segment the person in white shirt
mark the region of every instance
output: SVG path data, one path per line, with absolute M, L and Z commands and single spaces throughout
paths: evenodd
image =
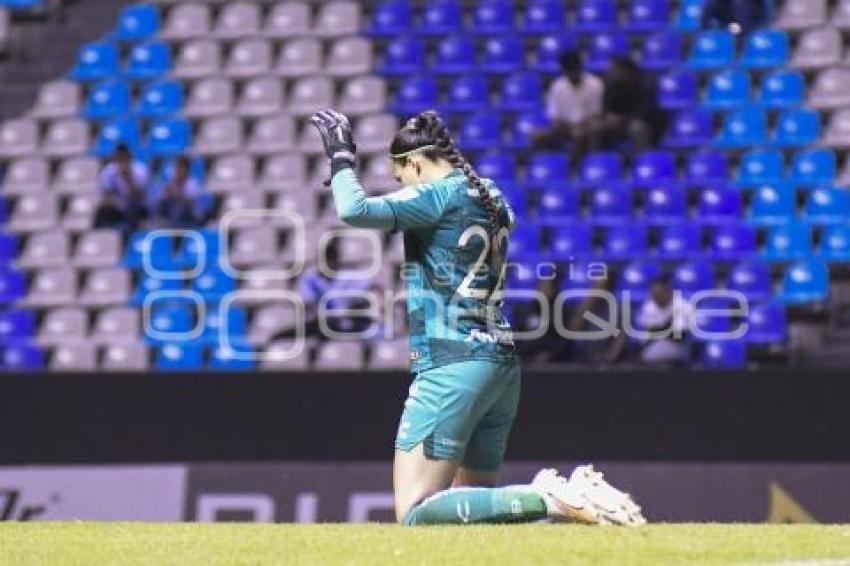
M 693 314 L 690 303 L 682 297 L 681 293 L 673 293 L 668 277 L 664 276 L 654 280 L 650 290 L 650 297 L 643 304 L 638 315 L 637 326 L 643 331 L 654 334 L 644 338 L 640 356 L 641 361 L 649 363 L 683 363 L 688 361 L 690 350 L 687 340 Z
M 547 94 L 546 111 L 551 124 L 548 128 L 536 132 L 532 137 L 533 145 L 538 149 L 558 150 L 565 149 L 570 143 L 581 145 L 585 142 L 588 127 L 592 119 L 601 113 L 604 93 L 604 82 L 594 75 L 583 71 L 580 55 L 574 51 L 564 51 L 560 57 L 562 75 L 553 82 Z M 579 155 L 583 152 L 582 148 L 573 146 L 573 153 Z
M 100 203 L 95 214 L 94 228 L 120 227 L 129 232 L 135 231 L 148 216 L 147 195 L 149 172 L 147 165 L 139 161 L 135 161 L 128 147 L 122 143 L 116 149 L 110 161 L 102 170 L 98 182 L 98 188 L 102 195 Z

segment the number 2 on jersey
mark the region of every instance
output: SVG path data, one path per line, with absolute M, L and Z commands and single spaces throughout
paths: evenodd
M 458 245 L 462 247 L 467 246 L 473 237 L 480 237 L 483 241 L 484 245 L 479 255 L 458 288 L 457 293 L 460 297 L 485 300 L 492 296 L 492 300 L 500 300 L 502 295 L 502 287 L 507 265 L 505 256 L 506 250 L 505 246 L 510 232 L 507 227 L 501 227 L 491 240 L 487 229 L 479 225 L 471 225 L 459 236 Z M 500 274 L 493 288 L 476 288 L 472 285 L 482 273 L 483 268 L 491 247 L 495 250 L 492 259 L 494 269 Z

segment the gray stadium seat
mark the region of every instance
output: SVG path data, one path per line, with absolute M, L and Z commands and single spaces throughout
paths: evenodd
M 57 119 L 49 125 L 42 146 L 42 153 L 52 157 L 64 157 L 82 154 L 89 150 L 90 140 L 89 125 L 87 121 L 75 118 Z
M 272 156 L 266 161 L 258 182 L 259 187 L 267 191 L 288 191 L 292 190 L 299 191 L 307 188 L 307 165 L 306 160 L 301 154 L 286 154 Z
M 782 9 L 775 23 L 777 27 L 790 30 L 798 30 L 817 27 L 825 24 L 827 17 L 827 4 L 826 0 L 786 0 Z
M 79 307 L 60 307 L 47 312 L 43 321 L 40 326 L 37 338 L 38 343 L 44 345 L 56 345 L 71 342 L 81 342 L 86 339 L 88 331 L 88 314 L 86 310 Z
M 285 152 L 292 149 L 295 144 L 295 123 L 293 118 L 287 114 L 277 114 L 258 119 L 255 123 L 247 144 L 247 151 L 252 154 L 263 155 Z
M 398 124 L 395 116 L 387 114 L 379 114 L 360 118 L 356 123 L 354 136 L 357 141 L 358 151 L 365 153 L 380 153 L 386 155 L 389 149 L 389 145 L 398 129 Z
M 286 39 L 297 36 L 310 35 L 312 26 L 312 19 L 311 8 L 306 2 L 280 2 L 273 7 L 266 19 L 263 31 L 264 36 L 276 39 Z
M 50 119 L 74 116 L 80 111 L 82 91 L 80 84 L 69 80 L 60 79 L 46 83 L 40 88 L 36 103 L 31 113 L 34 117 L 42 119 Z
M 44 192 L 49 184 L 49 170 L 47 160 L 37 157 L 26 157 L 17 159 L 9 164 L 3 182 L 3 192 L 8 195 L 15 195 Z
M 314 38 L 298 38 L 286 42 L 280 52 L 276 65 L 276 72 L 279 76 L 293 78 L 316 74 L 321 72 L 323 59 L 321 42 Z
M 386 192 L 399 188 L 399 184 L 394 178 L 390 161 L 386 156 L 381 156 L 377 155 L 368 159 L 364 168 L 362 176 L 363 185 L 371 191 Z
M 35 120 L 28 118 L 6 120 L 0 128 L 0 157 L 14 157 L 34 154 L 38 148 L 39 143 L 38 126 Z
M 809 88 L 810 93 L 808 101 L 808 105 L 815 108 L 824 109 L 838 108 L 843 106 L 850 105 L 850 69 L 842 68 L 831 68 L 820 72 L 817 77 L 813 86 Z
M 341 112 L 354 117 L 381 112 L 387 107 L 387 86 L 383 78 L 375 76 L 363 76 L 347 80 L 341 93 L 338 107 Z
M 159 34 L 161 38 L 169 40 L 186 40 L 205 36 L 209 34 L 211 29 L 211 7 L 203 3 L 180 3 L 173 7 L 170 11 L 163 27 Z
M 378 243 L 378 250 L 382 250 L 382 246 L 377 232 L 373 230 L 367 230 L 348 228 L 337 238 L 339 245 L 339 253 L 341 261 L 348 265 L 362 265 L 371 262 L 375 256 L 376 251 L 373 240 L 377 238 Z M 331 206 L 329 212 L 335 216 L 335 212 Z M 377 251 L 378 255 L 382 257 L 382 251 Z
M 89 193 L 96 192 L 99 173 L 101 168 L 99 160 L 93 157 L 84 156 L 67 158 L 61 162 L 53 182 L 52 190 L 62 194 Z
M 61 306 L 73 304 L 77 293 L 77 272 L 71 268 L 51 268 L 41 270 L 34 276 L 30 289 L 23 302 L 26 306 L 40 308 Z
M 50 358 L 49 367 L 50 371 L 94 371 L 97 367 L 97 352 L 94 344 L 82 343 L 66 344 L 57 345 Z
M 97 230 L 84 233 L 78 241 L 73 259 L 73 264 L 78 267 L 89 268 L 115 266 L 120 260 L 123 248 L 119 232 L 112 230 Z
M 323 3 L 319 9 L 312 32 L 321 37 L 335 37 L 359 34 L 361 22 L 361 8 L 360 3 L 348 0 L 341 0 L 332 2 Z
M 369 364 L 369 369 L 389 370 L 406 369 L 409 367 L 409 347 L 407 339 L 398 339 L 396 340 L 382 340 L 371 343 L 371 352 Z
M 265 266 L 259 265 L 255 266 L 243 276 L 241 278 L 240 290 L 255 292 L 259 294 L 268 293 L 266 297 L 259 296 L 256 298 L 245 298 L 244 303 L 249 304 L 267 303 L 276 299 L 275 294 L 288 289 L 288 281 L 280 276 L 280 262 L 276 260 L 272 264 Z M 275 274 L 275 276 L 270 276 L 270 274 Z
M 349 37 L 337 40 L 331 45 L 330 53 L 325 63 L 325 72 L 334 77 L 349 77 L 369 72 L 373 65 L 372 47 L 371 42 L 364 38 L 356 37 Z
M 302 128 L 296 147 L 303 153 L 316 157 L 317 156 L 324 155 L 325 151 L 322 139 L 316 128 L 306 123 Z
M 19 267 L 30 269 L 34 268 L 63 267 L 68 264 L 70 241 L 68 234 L 60 229 L 52 229 L 45 232 L 34 233 L 29 236 L 18 259 Z
M 102 268 L 89 272 L 84 289 L 80 294 L 79 303 L 88 306 L 108 306 L 125 304 L 130 296 L 130 274 L 126 269 L 115 267 L 111 268 Z
M 72 197 L 69 202 L 65 213 L 62 218 L 61 225 L 64 229 L 75 232 L 85 231 L 91 228 L 93 222 L 94 212 L 99 196 L 95 194 L 79 194 Z
M 234 152 L 241 150 L 243 145 L 242 124 L 239 118 L 231 116 L 208 118 L 201 122 L 192 151 L 192 153 L 203 156 L 217 155 Z
M 838 29 L 845 30 L 850 29 L 850 0 L 839 0 L 837 5 L 833 13 L 832 19 L 830 21 L 830 26 Z
M 183 112 L 186 116 L 194 118 L 209 117 L 229 113 L 234 105 L 234 86 L 232 81 L 226 78 L 218 77 L 210 77 L 198 81 L 192 86 Z
M 364 347 L 362 343 L 351 341 L 328 341 L 318 346 L 318 351 L 313 365 L 313 369 L 318 370 L 356 370 L 363 369 L 364 363 Z
M 850 109 L 844 108 L 834 113 L 831 117 L 828 125 L 821 141 L 821 145 L 837 148 L 846 148 L 850 147 Z
M 255 211 L 265 211 L 265 192 L 254 190 L 243 190 L 226 195 L 222 204 L 220 214 L 220 218 L 224 218 L 229 213 L 235 213 L 240 210 Z M 242 215 L 237 215 L 230 225 L 236 227 L 256 226 L 264 223 L 264 217 L 252 214 L 246 214 Z M 232 253 L 232 261 L 237 261 L 238 253 Z
M 242 117 L 260 117 L 280 112 L 284 103 L 283 87 L 280 79 L 276 77 L 260 77 L 251 80 L 245 84 L 236 110 Z
M 45 193 L 23 195 L 19 198 L 8 223 L 6 229 L 13 232 L 31 232 L 48 230 L 57 224 L 58 216 L 58 208 L 55 195 L 45 191 Z
M 334 93 L 332 80 L 328 77 L 322 76 L 315 76 L 298 79 L 295 84 L 291 95 L 288 108 L 289 112 L 296 116 L 306 116 L 311 115 L 321 108 L 333 107 L 333 99 Z
M 312 191 L 306 190 L 279 193 L 275 198 L 274 203 L 274 209 L 296 212 L 301 215 L 305 222 L 310 222 L 316 218 L 318 214 L 318 206 L 316 194 Z
M 837 30 L 828 28 L 805 31 L 800 39 L 791 60 L 791 66 L 804 69 L 817 69 L 839 64 L 843 55 L 843 47 L 841 35 Z
M 251 320 L 248 335 L 248 339 L 252 344 L 259 345 L 267 344 L 276 334 L 294 329 L 297 322 L 297 315 L 294 305 L 288 302 L 277 302 L 272 304 L 268 304 L 257 308 Z
M 267 40 L 252 38 L 242 40 L 233 47 L 225 67 L 225 73 L 229 76 L 235 78 L 246 78 L 261 75 L 269 71 L 272 65 L 272 46 Z
M 185 43 L 181 48 L 176 58 L 172 73 L 175 77 L 183 79 L 196 79 L 214 75 L 219 72 L 222 62 L 222 49 L 221 44 L 213 40 L 200 39 Z
M 234 2 L 225 4 L 220 15 L 214 30 L 215 36 L 224 39 L 236 39 L 246 37 L 252 37 L 258 35 L 260 30 L 261 14 L 261 8 L 259 4 L 250 2 Z
M 309 173 L 307 181 L 307 187 L 311 189 L 315 192 L 322 192 L 329 193 L 331 188 L 325 185 L 326 181 L 330 178 L 330 160 L 324 159 L 320 159 L 314 163 L 313 167 Z M 358 139 L 358 141 L 358 151 L 360 148 Z M 363 153 L 368 153 L 364 151 Z
M 249 155 L 235 154 L 216 159 L 212 165 L 206 182 L 208 191 L 215 193 L 224 193 L 248 190 L 254 186 L 255 166 L 253 158 Z
M 309 353 L 310 349 L 307 342 L 300 348 L 296 350 L 294 342 L 285 340 L 278 340 L 269 345 L 264 352 L 260 364 L 260 369 L 266 371 L 278 371 L 282 370 L 293 371 L 302 371 L 308 369 L 309 365 Z
M 138 341 L 140 335 L 141 321 L 140 312 L 135 308 L 124 306 L 108 307 L 101 311 L 95 321 L 90 340 L 95 343 L 99 344 L 130 343 Z
M 235 267 L 242 268 L 258 266 L 264 264 L 271 264 L 277 259 L 278 239 L 278 233 L 276 228 L 270 225 L 261 225 L 240 229 L 236 232 L 231 253 L 231 262 Z
M 101 370 L 120 371 L 146 371 L 149 367 L 149 356 L 147 346 L 141 343 L 128 343 L 126 344 L 114 344 L 110 345 L 105 349 L 104 358 L 101 364 Z

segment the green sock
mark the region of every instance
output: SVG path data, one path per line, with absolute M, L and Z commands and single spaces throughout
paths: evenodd
M 531 522 L 547 518 L 546 504 L 541 496 L 528 486 L 508 486 L 497 488 L 455 488 L 442 491 L 426 499 L 409 511 L 404 519 L 404 524 L 409 526 L 418 525 L 450 524 Z

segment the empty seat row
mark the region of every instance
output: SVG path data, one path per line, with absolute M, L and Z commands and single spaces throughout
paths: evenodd
M 729 110 L 741 105 L 753 103 L 769 109 L 777 109 L 802 106 L 805 101 L 806 84 L 802 72 L 782 70 L 772 72 L 762 79 L 758 93 L 754 93 L 753 80 L 748 72 L 740 70 L 725 70 L 712 75 L 704 92 L 700 93 L 699 78 L 695 73 L 687 71 L 674 71 L 659 78 L 659 103 L 664 109 L 672 110 L 692 107 L 698 105 L 711 110 Z
M 714 115 L 708 110 L 684 110 L 674 115 L 663 143 L 668 148 L 693 148 L 711 144 L 722 149 L 741 149 L 768 145 L 787 148 L 803 147 L 817 143 L 821 135 L 821 120 L 817 111 L 808 109 L 785 109 L 780 112 L 773 127 L 769 127 L 768 114 L 763 108 L 755 106 L 747 106 L 733 110 L 725 115 L 718 132 L 716 129 Z
M 830 14 L 827 0 L 786 0 L 783 5 L 774 24 L 779 27 L 789 30 L 801 30 L 819 27 L 827 24 L 842 29 L 850 29 L 850 2 L 846 0 L 838 0 Z

